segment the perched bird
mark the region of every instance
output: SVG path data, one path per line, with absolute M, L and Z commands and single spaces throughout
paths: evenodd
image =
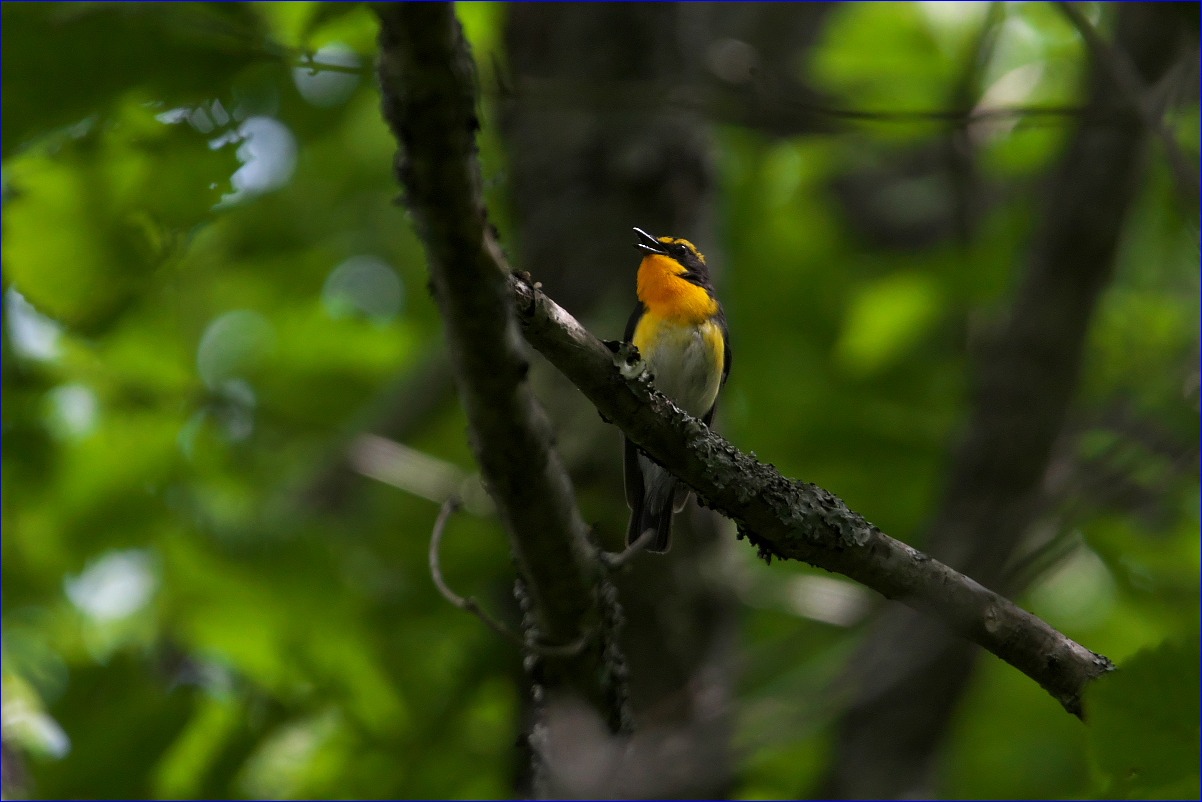
M 715 295 L 704 257 L 688 240 L 669 237 L 657 238 L 636 227 L 637 247 L 644 253 L 637 274 L 637 305 L 627 324 L 624 339 L 637 347 L 652 376 L 653 386 L 686 412 L 709 424 L 713 417 L 718 394 L 731 368 L 731 352 L 725 315 Z M 656 533 L 645 549 L 662 554 L 669 549 L 672 518 L 688 502 L 689 492 L 673 475 L 641 453 L 631 441 L 624 440 L 625 493 L 632 512 L 626 542 L 632 544 L 649 529 Z

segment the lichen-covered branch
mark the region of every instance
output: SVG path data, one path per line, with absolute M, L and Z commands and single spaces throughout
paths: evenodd
M 800 560 L 852 578 L 890 598 L 935 617 L 1036 680 L 1070 712 L 1081 716 L 1081 693 L 1088 682 L 1113 668 L 1110 661 L 1078 644 L 1003 597 L 911 547 L 888 536 L 823 488 L 784 477 L 777 469 L 751 458 L 654 391 L 623 348 L 615 354 L 524 277 L 509 278 L 525 337 L 586 395 L 602 414 L 655 459 L 669 468 L 695 491 L 702 502 L 737 522 L 740 531 L 767 556 Z

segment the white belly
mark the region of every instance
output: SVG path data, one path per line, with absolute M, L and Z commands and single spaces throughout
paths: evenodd
M 722 369 L 722 339 L 720 331 L 714 323 L 706 322 L 699 325 L 666 322 L 659 322 L 654 336 L 639 337 L 643 332 L 637 330 L 635 339 L 653 377 L 654 386 L 682 409 L 695 417 L 703 417 L 715 403 L 720 386 Z M 639 343 L 643 340 L 647 347 Z

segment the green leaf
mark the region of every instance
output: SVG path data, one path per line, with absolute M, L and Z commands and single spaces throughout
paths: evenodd
M 236 165 L 233 147 L 211 148 L 204 137 L 185 125 L 168 125 L 156 119 L 154 109 L 131 98 L 117 109 L 108 123 L 52 148 L 28 151 L 6 164 L 6 180 L 12 195 L 6 202 L 3 250 L 6 276 L 34 306 L 54 318 L 93 335 L 111 322 L 137 294 L 150 290 L 146 275 L 178 254 L 197 226 L 209 219 Z
M 261 23 L 247 4 L 195 3 L 170 4 L 78 3 L 4 3 L 1 18 L 5 32 L 2 64 L 5 77 L 2 96 L 3 153 L 6 158 L 37 136 L 96 114 L 103 116 L 128 91 L 136 88 L 173 105 L 189 105 L 222 92 L 233 76 L 250 63 L 271 58 L 262 45 Z

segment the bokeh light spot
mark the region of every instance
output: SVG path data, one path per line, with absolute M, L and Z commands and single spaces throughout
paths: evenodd
M 51 319 L 42 314 L 16 290 L 10 287 L 5 296 L 5 309 L 13 349 L 18 355 L 35 360 L 52 360 L 59 355 L 59 337 L 61 333 L 60 327 Z
M 97 398 L 91 389 L 81 384 L 73 383 L 59 386 L 50 391 L 47 396 L 48 406 L 47 414 L 49 426 L 55 433 L 64 438 L 78 438 L 86 436 L 95 428 L 98 412 Z
M 374 256 L 360 255 L 345 260 L 329 274 L 322 290 L 322 299 L 328 314 L 337 319 L 359 314 L 381 323 L 391 320 L 400 312 L 403 302 L 403 285 L 397 273 L 389 264 Z
M 235 192 L 224 195 L 217 206 L 224 207 L 238 203 L 248 197 L 268 192 L 284 186 L 290 181 L 296 166 L 297 156 L 297 142 L 290 129 L 275 118 L 254 115 L 238 126 L 237 135 L 241 142 L 236 153 L 243 165 L 230 177 Z
M 214 390 L 220 388 L 227 379 L 238 378 L 244 372 L 252 369 L 274 349 L 275 337 L 273 326 L 260 314 L 250 310 L 234 310 L 218 317 L 209 324 L 201 338 L 197 353 L 197 369 L 206 386 Z
M 312 65 L 293 68 L 293 80 L 301 96 L 312 105 L 320 107 L 332 107 L 346 102 L 353 94 L 362 77 L 357 73 L 344 71 L 338 68 L 359 69 L 362 65 L 362 59 L 353 51 L 344 45 L 334 43 L 321 47 L 314 55 Z
M 147 552 L 140 550 L 112 551 L 90 565 L 79 576 L 65 579 L 65 591 L 72 604 L 96 621 L 111 621 L 127 617 L 144 607 L 150 600 L 157 586 L 157 579 L 152 558 Z

